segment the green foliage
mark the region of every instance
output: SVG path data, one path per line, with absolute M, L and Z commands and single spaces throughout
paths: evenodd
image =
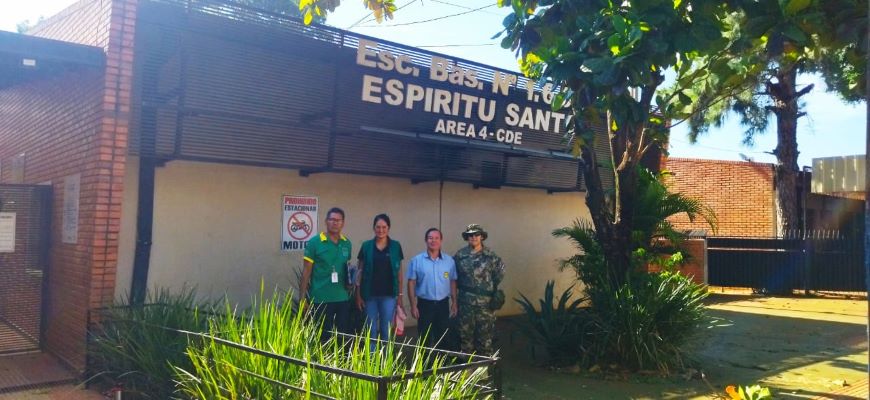
M 585 299 L 572 299 L 574 289 L 573 285 L 565 290 L 557 299 L 554 294 L 554 281 L 548 281 L 543 298 L 538 301 L 539 306 L 536 310 L 535 304 L 525 296 L 521 294 L 521 299 L 514 299 L 522 306 L 523 314 L 516 322 L 518 332 L 526 338 L 533 357 L 537 357 L 536 348 L 543 348 L 546 352 L 545 361 L 551 365 L 562 366 L 573 364 L 586 355 L 587 345 L 595 333 L 594 322 L 581 306 Z
M 298 0 L 298 8 L 306 25 L 312 22 L 319 22 L 326 18 L 327 14 L 334 11 L 340 4 L 342 0 Z M 363 5 L 369 10 L 379 24 L 385 19 L 393 19 L 393 13 L 397 10 L 394 0 L 363 0 Z
M 689 118 L 692 141 L 711 126 L 721 126 L 728 111 L 738 115 L 746 129 L 743 142 L 752 143 L 754 135 L 765 131 L 777 101 L 792 102 L 810 90 L 794 95 L 795 88 L 783 91 L 781 95 L 770 87 L 781 83 L 782 76 L 792 71 L 799 73 L 821 73 L 829 89 L 835 91 L 848 101 L 860 100 L 865 79 L 867 12 L 866 1 L 850 0 L 817 1 L 803 0 L 779 1 L 778 0 L 739 2 L 736 10 L 729 15 L 726 33 L 728 43 L 720 53 L 704 57 L 692 68 L 679 69 L 677 85 L 670 92 L 683 91 L 690 94 L 680 102 L 681 118 Z
M 567 289 L 557 300 L 553 294 L 553 282 L 548 282 L 543 299 L 539 300 L 538 309 L 525 295 L 516 301 L 523 307 L 524 315 L 516 322 L 520 333 L 527 339 L 534 356 L 536 347 L 547 351 L 546 361 L 551 365 L 560 366 L 575 364 L 585 367 L 616 364 L 634 370 L 655 368 L 667 374 L 673 367 L 683 367 L 683 350 L 711 320 L 707 315 L 703 300 L 707 295 L 706 288 L 677 273 L 662 272 L 653 274 L 635 272 L 629 280 L 617 287 L 608 279 L 601 277 L 593 281 L 592 274 L 587 274 L 586 291 L 591 307 L 585 308 L 579 306 L 588 299 L 571 300 L 573 287 Z
M 639 169 L 638 181 L 632 218 L 633 224 L 630 230 L 630 245 L 633 250 L 633 268 L 642 268 L 650 264 L 659 264 L 668 268 L 677 267 L 684 260 L 680 248 L 686 236 L 683 232 L 676 230 L 669 220 L 672 216 L 685 215 L 691 222 L 701 217 L 715 232 L 717 220 L 713 211 L 699 200 L 676 193 L 669 192 L 664 182 L 670 175 L 666 172 L 657 175 L 646 169 Z M 570 226 L 554 230 L 552 234 L 557 237 L 564 237 L 573 242 L 580 252 L 572 257 L 560 261 L 560 269 L 574 269 L 579 279 L 585 283 L 594 282 L 598 277 L 607 275 L 609 268 L 607 258 L 599 242 L 593 225 L 589 221 L 577 220 Z M 613 280 L 620 280 L 611 275 L 607 276 Z
M 624 127 L 627 134 L 637 138 L 641 127 L 651 129 L 663 126 L 663 121 L 671 117 L 670 99 L 662 98 L 657 110 L 665 119 L 649 116 L 652 94 L 663 81 L 662 72 L 670 67 L 689 67 L 699 55 L 712 54 L 724 45 L 721 21 L 726 8 L 718 1 L 689 1 L 667 2 L 632 1 L 616 2 L 602 0 L 560 1 L 517 0 L 510 2 L 499 2 L 500 7 L 510 5 L 515 12 L 503 21 L 505 35 L 501 46 L 517 51 L 527 75 L 551 81 L 563 88 L 564 100 L 574 105 L 575 116 L 582 117 L 574 120 L 577 130 L 573 133 L 582 136 L 589 146 L 594 138 L 591 123 L 598 123 L 598 118 L 587 118 L 592 115 L 605 115 L 609 110 L 617 127 Z M 628 88 L 636 88 L 646 92 L 647 96 L 637 96 Z
M 667 220 L 671 216 L 685 213 L 693 219 L 699 216 L 712 225 L 716 219 L 709 210 L 696 200 L 670 193 L 662 182 L 663 176 L 657 176 L 647 171 L 640 171 L 631 234 L 631 242 L 634 268 L 627 271 L 625 277 L 615 277 L 615 270 L 607 265 L 610 261 L 603 249 L 604 244 L 596 237 L 596 232 L 589 222 L 577 220 L 569 227 L 554 230 L 553 236 L 569 238 L 579 250 L 578 254 L 561 261 L 560 267 L 573 269 L 584 286 L 590 305 L 587 315 L 577 319 L 561 318 L 574 323 L 569 327 L 562 327 L 558 333 L 569 332 L 579 340 L 574 345 L 583 348 L 583 356 L 575 360 L 582 365 L 615 363 L 631 369 L 643 369 L 656 368 L 664 372 L 682 364 L 684 346 L 691 341 L 708 320 L 702 300 L 706 297 L 706 288 L 673 271 L 684 259 L 679 250 L 683 237 Z M 652 260 L 663 264 L 665 272 L 653 274 L 646 273 L 645 268 Z M 553 344 L 565 349 L 573 348 L 548 336 L 538 334 L 536 340 L 549 339 Z M 545 313 L 534 314 L 529 301 L 523 297 L 528 320 Z M 547 293 L 540 307 L 550 309 L 552 295 Z
M 121 303 L 100 313 L 101 325 L 91 334 L 93 338 L 91 351 L 97 372 L 102 376 L 107 377 L 123 387 L 125 392 L 152 399 L 170 399 L 174 392 L 173 378 L 175 366 L 186 368 L 190 366 L 185 350 L 189 344 L 187 336 L 165 329 L 169 328 L 196 332 L 205 329 L 207 317 L 201 310 L 207 311 L 211 306 L 198 304 L 194 289 L 186 288 L 177 293 L 173 293 L 166 289 L 149 292 L 146 305 L 129 305 Z
M 586 283 L 597 279 L 611 273 L 611 269 L 607 265 L 607 260 L 602 248 L 598 242 L 596 237 L 594 228 L 590 222 L 578 219 L 573 222 L 571 226 L 560 228 L 553 231 L 552 235 L 556 237 L 564 237 L 572 241 L 579 252 L 571 257 L 559 261 L 559 270 L 573 269 L 575 272 L 579 281 Z
M 608 262 L 598 264 L 613 270 L 612 277 L 620 281 L 634 265 L 632 253 L 646 233 L 636 231 L 655 228 L 635 221 L 642 160 L 651 148 L 665 149 L 671 121 L 684 112 L 683 102 L 691 101 L 690 84 L 667 93 L 661 91 L 665 70 L 674 69 L 689 71 L 702 56 L 717 54 L 729 41 L 723 34 L 732 1 L 699 0 L 667 1 L 549 0 L 515 0 L 498 4 L 512 7 L 513 13 L 504 19 L 502 46 L 517 52 L 523 72 L 534 79 L 546 81 L 558 89 L 552 108 L 569 107 L 565 140 L 569 148 L 583 159 L 583 176 L 587 189 L 591 221 L 602 255 Z
M 45 20 L 45 17 L 41 16 L 34 22 L 30 20 L 26 20 L 16 23 L 16 32 L 21 34 L 25 34 L 33 28 L 41 23 Z
M 733 385 L 726 387 L 726 392 L 732 400 L 770 400 L 774 398 L 768 388 L 756 384 L 752 386 L 733 386 Z
M 238 399 L 255 398 L 260 400 L 294 398 L 302 394 L 272 384 L 262 377 L 296 386 L 310 393 L 319 393 L 337 398 L 372 399 L 378 394 L 373 383 L 329 373 L 312 368 L 312 363 L 377 376 L 413 376 L 427 368 L 439 369 L 451 361 L 422 347 L 415 347 L 409 352 L 399 351 L 397 345 L 378 346 L 375 352 L 370 350 L 368 337 L 344 338 L 334 335 L 321 342 L 321 325 L 312 322 L 303 308 L 294 307 L 291 293 L 276 293 L 270 299 L 261 295 L 248 310 L 237 313 L 228 302 L 224 315 L 212 319 L 207 332 L 213 336 L 257 349 L 306 361 L 307 365 L 295 365 L 230 347 L 210 339 L 204 339 L 203 345 L 190 347 L 187 351 L 192 367 L 177 369 L 180 392 L 191 398 L 208 399 Z M 475 398 L 478 390 L 473 386 L 485 378 L 485 368 L 470 370 L 417 378 L 391 383 L 389 390 L 389 399 L 418 399 Z
M 717 220 L 714 212 L 699 200 L 677 193 L 669 192 L 664 182 L 671 175 L 666 172 L 657 175 L 649 170 L 641 169 L 638 173 L 638 183 L 633 211 L 632 246 L 639 249 L 646 249 L 648 254 L 654 257 L 664 253 L 673 252 L 682 242 L 685 238 L 685 234 L 676 230 L 668 219 L 673 216 L 684 215 L 692 222 L 701 217 L 715 232 Z
M 615 362 L 632 369 L 646 369 L 655 368 L 667 373 L 673 366 L 682 367 L 684 346 L 690 342 L 710 320 L 707 316 L 703 300 L 707 296 L 706 287 L 694 283 L 686 277 L 677 273 L 663 272 L 659 273 L 638 273 L 621 286 L 613 288 L 606 279 L 588 289 L 593 300 L 592 310 L 600 321 L 601 331 L 596 337 L 600 351 L 599 363 Z

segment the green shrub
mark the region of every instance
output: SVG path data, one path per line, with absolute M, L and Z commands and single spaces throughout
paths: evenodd
M 188 337 L 165 328 L 193 331 L 202 331 L 206 326 L 207 317 L 199 310 L 209 307 L 197 304 L 195 290 L 186 288 L 175 294 L 166 289 L 148 292 L 147 305 L 132 306 L 125 303 L 120 303 L 99 313 L 99 325 L 91 332 L 92 340 L 91 353 L 95 371 L 99 375 L 110 379 L 123 387 L 126 396 L 136 398 L 169 399 L 176 389 L 173 380 L 176 366 L 186 367 L 190 365 L 185 352 L 188 346 Z
M 519 333 L 525 338 L 533 357 L 538 358 L 536 349 L 541 348 L 546 352 L 544 360 L 547 364 L 554 366 L 564 366 L 576 363 L 586 352 L 586 345 L 590 340 L 589 336 L 595 333 L 596 325 L 589 312 L 580 307 L 585 298 L 572 300 L 574 286 L 569 287 L 556 299 L 554 292 L 554 281 L 548 281 L 544 293 L 544 297 L 538 301 L 539 306 L 537 310 L 535 304 L 524 295 L 520 294 L 521 299 L 515 299 L 521 306 L 524 313 L 515 322 Z
M 212 336 L 257 349 L 335 368 L 378 376 L 402 375 L 410 377 L 427 368 L 438 369 L 448 364 L 449 360 L 420 347 L 414 347 L 410 353 L 400 352 L 395 345 L 378 346 L 375 352 L 370 350 L 368 337 L 346 337 L 332 336 L 321 342 L 322 324 L 312 323 L 305 310 L 294 306 L 291 293 L 280 294 L 276 292 L 270 299 L 260 295 L 247 311 L 238 312 L 227 302 L 224 314 L 211 319 L 207 332 Z M 187 397 L 201 399 L 236 399 L 251 398 L 262 400 L 309 397 L 302 393 L 270 383 L 270 379 L 306 390 L 337 398 L 372 399 L 378 394 L 375 385 L 371 382 L 320 371 L 308 365 L 296 365 L 224 345 L 216 340 L 204 339 L 202 345 L 189 347 L 187 351 L 191 368 L 181 367 L 176 370 L 180 392 Z M 477 398 L 478 394 L 475 385 L 485 378 L 485 368 L 415 378 L 392 383 L 389 389 L 389 399 L 414 399 Z
M 692 340 L 709 321 L 703 301 L 707 295 L 706 288 L 677 273 L 662 272 L 658 273 L 637 273 L 622 286 L 611 290 L 605 285 L 595 289 L 598 293 L 595 297 L 592 309 L 601 325 L 602 334 L 596 335 L 599 362 L 615 362 L 632 369 L 645 369 L 656 368 L 665 373 L 675 366 L 682 366 L 684 346 Z

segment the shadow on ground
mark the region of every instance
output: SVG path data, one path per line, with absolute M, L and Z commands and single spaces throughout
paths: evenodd
M 801 399 L 828 396 L 839 399 L 830 394 L 867 379 L 867 345 L 866 341 L 867 301 L 810 298 L 713 295 L 709 302 L 711 315 L 718 319 L 718 323 L 706 330 L 695 347 L 690 362 L 705 373 L 709 384 L 699 379 L 687 380 L 683 377 L 625 376 L 605 380 L 583 372 L 553 371 L 534 366 L 537 362 L 529 356 L 520 338 L 512 337 L 510 321 L 504 321 L 501 339 L 505 372 L 504 386 L 507 399 L 657 399 L 720 398 L 726 385 L 759 383 L 773 388 L 779 399 Z

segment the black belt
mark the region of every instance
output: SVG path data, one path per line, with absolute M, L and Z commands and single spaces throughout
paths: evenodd
M 430 300 L 423 298 L 418 298 L 418 302 L 438 303 L 444 302 L 449 300 L 449 296 L 443 299 L 439 300 Z

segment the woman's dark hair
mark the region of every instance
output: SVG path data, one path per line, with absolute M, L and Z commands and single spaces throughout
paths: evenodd
M 373 229 L 379 220 L 383 220 L 386 224 L 389 227 L 387 228 L 391 227 L 391 223 L 390 219 L 388 215 L 384 213 L 383 213 L 376 215 L 373 220 Z
M 330 214 L 336 213 L 341 215 L 342 220 L 346 219 L 345 218 L 345 213 L 342 209 L 337 207 L 333 207 L 327 211 L 326 216 L 327 220 L 329 218 Z
M 435 231 L 436 233 L 437 231 L 443 240 L 443 233 L 438 228 L 432 227 L 427 230 L 424 236 L 424 240 L 428 240 L 428 237 L 430 233 L 434 231 Z

